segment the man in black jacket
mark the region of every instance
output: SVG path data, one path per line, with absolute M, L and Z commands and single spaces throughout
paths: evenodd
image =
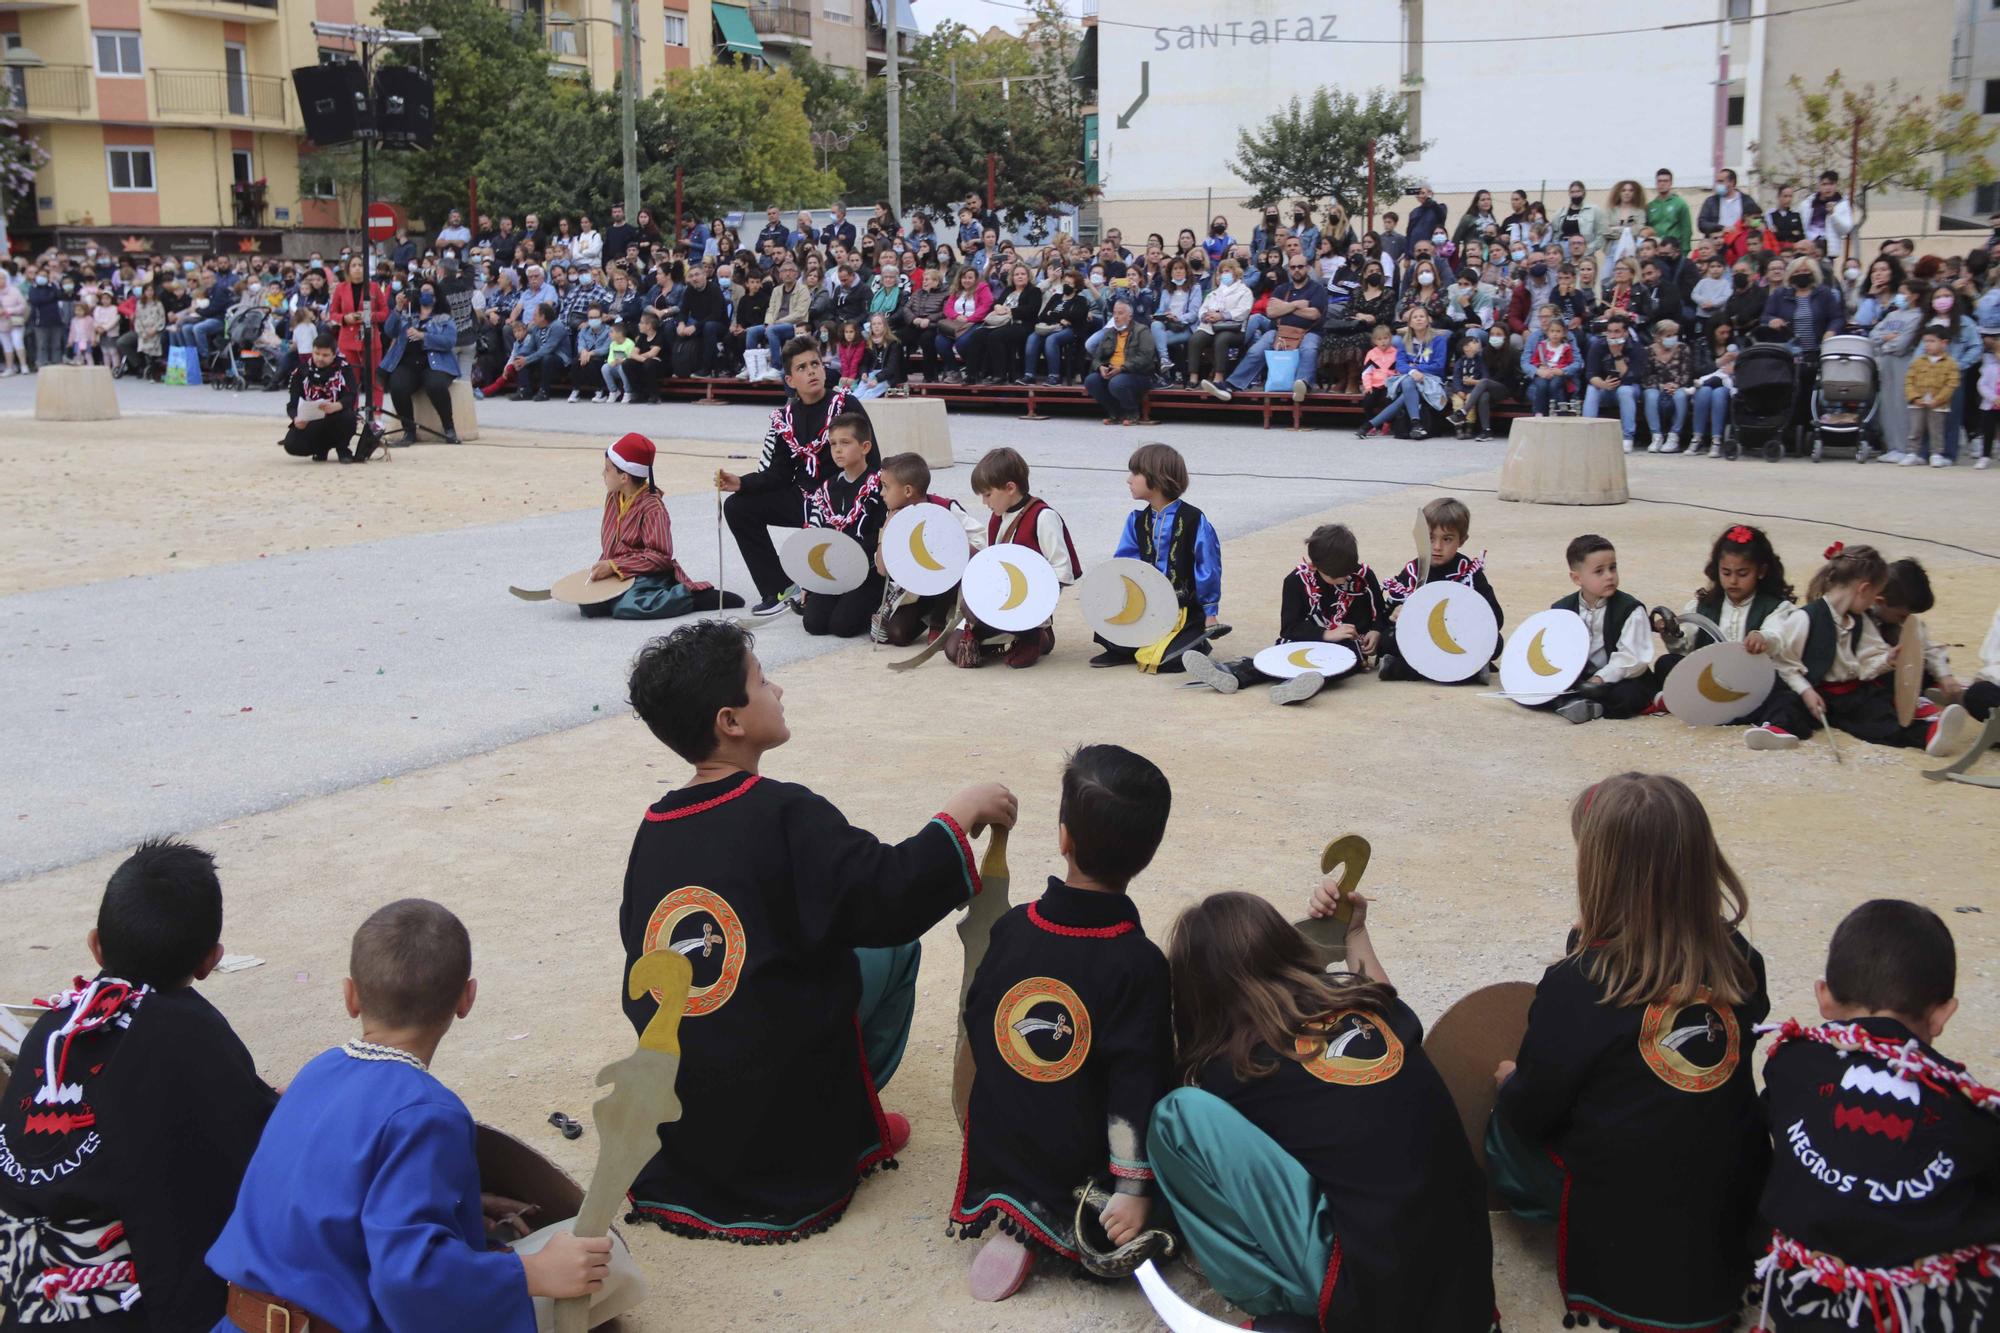
M 1413 244 L 1418 241 L 1431 239 L 1436 232 L 1444 230 L 1448 215 L 1445 205 L 1435 199 L 1429 185 L 1419 185 L 1416 190 L 1417 203 L 1410 211 L 1407 234 Z
M 710 281 L 707 267 L 696 262 L 688 269 L 688 282 L 678 320 L 672 327 L 676 341 L 694 340 L 698 349 L 695 360 L 695 373 L 706 376 L 713 373 L 718 343 L 730 316 L 721 288 Z
M 1763 211 L 1755 199 L 1738 190 L 1737 175 L 1732 169 L 1724 168 L 1717 172 L 1717 190 L 1702 203 L 1697 222 L 1697 229 L 1703 236 L 1714 236 L 1740 221 L 1750 221 L 1761 227 Z
M 611 224 L 604 230 L 601 262 L 607 267 L 616 262 L 623 262 L 627 256 L 627 250 L 638 238 L 637 228 L 627 222 L 623 205 L 614 203 L 610 209 Z
M 343 464 L 366 460 L 373 451 L 378 437 L 373 431 L 364 436 L 359 456 L 348 447 L 356 428 L 357 381 L 349 363 L 338 355 L 336 335 L 324 332 L 316 337 L 311 356 L 296 367 L 290 382 L 287 412 L 288 430 L 281 444 L 289 455 L 324 461 L 331 450 Z

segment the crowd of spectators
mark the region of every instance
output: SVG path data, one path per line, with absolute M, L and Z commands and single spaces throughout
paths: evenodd
M 1260 392 L 1361 394 L 1370 432 L 1490 434 L 1495 407 L 1617 415 L 1628 443 L 1644 428 L 1655 448 L 1721 444 L 1735 352 L 1752 340 L 1785 343 L 1796 353 L 1805 402 L 1822 340 L 1842 332 L 1870 335 L 1884 384 L 1880 437 L 1893 450 L 1907 425 L 1905 378 L 1934 324 L 1959 375 L 1934 460 L 1955 460 L 1962 435 L 1987 429 L 1991 396 L 1981 392 L 1982 333 L 2000 333 L 1990 239 L 1963 255 L 1922 255 L 1893 237 L 1865 256 L 1845 244 L 1855 222 L 1836 173 L 1760 205 L 1726 169 L 1694 209 L 1662 169 L 1649 191 L 1627 179 L 1595 198 L 1579 180 L 1556 202 L 1480 191 L 1458 217 L 1422 187 L 1406 221 L 1388 211 L 1379 229 L 1358 228 L 1340 206 L 1265 208 L 1242 240 L 1228 218 L 1131 242 L 1113 227 L 1092 247 L 1059 232 L 1037 247 L 1016 247 L 975 198 L 949 219 L 895 218 L 885 203 L 859 224 L 838 204 L 825 215 L 768 208 L 755 234 L 714 217 L 663 230 L 650 210 L 551 218 L 452 214 L 425 242 L 400 232 L 376 264 L 378 357 L 392 345 L 387 318 L 412 342 L 449 307 L 459 316 L 459 350 L 477 392 L 621 403 L 654 401 L 665 379 L 703 375 L 777 380 L 776 352 L 794 335 L 816 336 L 837 375 L 862 397 L 893 391 L 915 377 L 939 382 L 1085 384 L 1111 420 L 1133 418 L 1145 392 L 1197 385 L 1219 399 Z M 351 256 L 152 263 L 90 251 L 8 263 L 0 274 L 0 343 L 9 369 L 91 358 L 123 371 L 153 371 L 176 344 L 208 358 L 257 349 L 275 388 L 325 323 Z

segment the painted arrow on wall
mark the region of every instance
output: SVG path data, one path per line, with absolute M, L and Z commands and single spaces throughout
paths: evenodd
M 1149 99 L 1150 81 L 1149 77 L 1150 61 L 1141 61 L 1141 84 L 1138 97 L 1116 120 L 1117 127 L 1123 129 L 1128 127 L 1132 118 L 1139 108 Z

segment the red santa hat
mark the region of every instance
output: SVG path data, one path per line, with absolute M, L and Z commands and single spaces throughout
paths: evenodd
M 656 452 L 655 447 L 649 439 L 637 433 L 628 433 L 607 448 L 606 454 L 609 461 L 622 471 L 634 477 L 644 480 L 650 477 Z

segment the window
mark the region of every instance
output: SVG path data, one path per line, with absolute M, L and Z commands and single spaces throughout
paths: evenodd
M 1745 107 L 1745 97 L 1740 94 L 1731 94 L 1727 99 L 1726 123 L 1728 127 L 1739 127 L 1743 126 Z
M 822 0 L 822 13 L 827 20 L 839 23 L 849 24 L 853 23 L 853 0 Z
M 1748 21 L 1752 16 L 1753 0 L 1728 0 L 1728 16 L 1731 21 Z
M 250 150 L 236 149 L 232 151 L 232 177 L 235 184 L 248 184 L 255 178 L 253 154 Z
M 664 39 L 667 46 L 687 47 L 687 18 L 685 14 L 668 12 L 664 16 Z
M 1976 192 L 1974 213 L 1984 216 L 1989 216 L 2000 211 L 2000 182 L 1979 186 Z
M 143 73 L 139 33 L 127 31 L 94 31 L 96 71 L 100 76 L 115 77 L 141 77 Z
M 1983 114 L 2000 114 L 2000 79 L 1986 79 L 1983 85 Z
M 344 63 L 353 60 L 353 53 L 346 49 L 327 47 L 318 47 L 318 60 L 321 65 L 332 65 Z
M 1421 90 L 1409 89 L 1403 93 L 1406 105 L 1406 142 L 1420 142 L 1422 138 L 1421 129 Z
M 337 198 L 337 189 L 331 167 L 311 161 L 313 155 L 302 153 L 300 159 L 300 198 L 330 200 Z
M 151 147 L 113 147 L 106 149 L 109 187 L 112 192 L 150 192 L 155 190 L 154 155 Z
M 247 62 L 245 48 L 239 43 L 226 43 L 224 51 L 225 59 L 225 83 L 227 94 L 228 113 L 233 116 L 247 116 L 249 112 L 249 88 L 247 76 Z

